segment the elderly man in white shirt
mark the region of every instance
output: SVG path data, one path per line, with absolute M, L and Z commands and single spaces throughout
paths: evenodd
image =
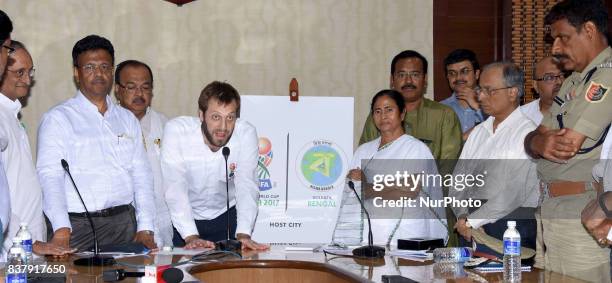
M 11 216 L 7 219 L 3 219 L 3 225 L 8 224 L 3 244 L 5 252 L 11 247 L 13 238 L 17 235 L 21 225 L 26 224 L 32 236 L 33 244 L 32 248 L 34 253 L 39 255 L 46 254 L 62 255 L 70 250 L 45 243 L 46 237 L 46 229 L 44 221 L 42 206 L 42 193 L 32 156 L 28 137 L 25 130 L 18 117 L 22 105 L 19 100 L 28 95 L 30 88 L 34 71 L 32 58 L 22 43 L 14 40 L 9 45 L 13 49 L 0 86 L 0 137 L 4 137 L 0 144 L 0 159 L 3 165 L 1 169 L 6 174 L 7 188 L 10 196 L 5 200 L 13 205 L 8 210 Z M 0 253 L 0 260 L 7 254 Z
M 155 211 L 152 172 L 143 146 L 141 129 L 138 121 L 131 112 L 114 104 L 108 95 L 111 91 L 114 59 L 114 49 L 109 40 L 96 35 L 90 35 L 78 41 L 72 51 L 74 77 L 79 89 L 76 96 L 51 109 L 43 116 L 38 133 L 38 157 L 37 168 L 43 191 L 43 208 L 53 229 L 52 242 L 62 246 L 73 246 L 81 250 L 93 247 L 92 231 L 85 215 L 85 210 L 70 179 L 60 163 L 63 159 L 67 161 L 74 180 L 93 219 L 100 245 L 121 245 L 135 241 L 143 243 L 148 248 L 156 248 L 153 236 Z
M 522 246 L 535 249 L 536 230 L 535 209 L 538 205 L 539 192 L 536 165 L 524 151 L 523 141 L 525 136 L 537 127 L 519 108 L 519 102 L 524 93 L 524 72 L 512 63 L 498 62 L 484 67 L 480 79 L 479 99 L 483 110 L 490 116 L 487 120 L 475 127 L 465 144 L 454 174 L 483 173 L 470 171 L 479 164 L 484 164 L 487 172 L 484 186 L 480 188 L 450 189 L 449 195 L 461 199 L 475 199 L 486 200 L 482 206 L 473 208 L 459 207 L 452 208 L 459 219 L 455 226 L 459 234 L 467 241 L 471 241 L 472 229 L 482 228 L 488 235 L 501 240 L 506 229 L 506 220 L 516 220 L 521 239 Z M 488 247 L 479 245 L 477 249 L 498 256 L 502 256 Z
M 156 226 L 154 235 L 155 241 L 158 246 L 172 246 L 173 229 L 168 208 L 165 201 L 160 163 L 161 139 L 163 135 L 163 129 L 165 124 L 168 120 L 165 115 L 154 110 L 151 106 L 154 85 L 153 74 L 149 66 L 142 62 L 135 60 L 127 60 L 118 64 L 115 71 L 115 95 L 120 105 L 129 110 L 139 119 L 142 130 L 144 146 L 153 172 L 156 212 L 155 222 Z
M 538 126 L 541 123 L 544 113 L 547 113 L 553 102 L 553 98 L 557 95 L 565 78 L 563 73 L 556 64 L 552 56 L 548 56 L 537 62 L 534 71 L 534 77 L 532 81 L 533 88 L 538 93 L 539 98 L 521 106 L 521 111 Z
M 225 240 L 227 236 L 227 229 L 226 217 L 230 219 L 231 235 L 241 242 L 243 249 L 268 249 L 267 245 L 256 243 L 251 237 L 258 210 L 259 190 L 257 184 L 256 170 L 258 154 L 258 142 L 255 128 L 246 121 L 238 119 L 240 114 L 240 97 L 236 89 L 226 83 L 216 81 L 207 85 L 202 91 L 198 100 L 199 110 L 199 119 L 195 117 L 179 117 L 169 121 L 166 125 L 161 156 L 161 163 L 167 204 L 170 210 L 172 221 L 175 228 L 174 243 L 179 246 L 184 244 L 186 248 L 213 247 L 213 243 L 206 240 L 217 241 Z M 231 151 L 227 161 L 228 167 L 226 176 L 226 163 L 222 154 L 222 147 L 228 147 Z M 226 185 L 229 185 L 230 210 L 226 209 Z M 229 177 L 229 184 L 225 180 Z

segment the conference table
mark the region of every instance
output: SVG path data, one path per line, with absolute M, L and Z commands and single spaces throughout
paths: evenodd
M 379 259 L 358 259 L 328 255 L 321 252 L 306 251 L 290 251 L 284 246 L 272 246 L 268 251 L 252 251 L 242 252 L 242 259 L 232 255 L 218 255 L 201 260 L 197 263 L 190 263 L 176 266 L 185 272 L 184 282 L 318 282 L 382 282 L 382 275 L 399 275 L 417 282 L 502 282 L 502 273 L 480 273 L 469 270 L 457 276 L 440 272 L 432 261 L 415 261 L 388 255 Z M 123 268 L 127 271 L 137 271 L 138 266 L 186 262 L 193 256 L 181 254 L 147 255 L 125 256 L 117 259 L 118 265 L 102 267 L 86 267 L 72 265 L 73 258 L 60 260 L 47 259 L 47 264 L 62 265 L 66 267 L 66 282 L 104 282 L 102 275 L 103 270 Z M 549 271 L 534 268 L 529 272 L 524 272 L 522 276 L 523 282 L 585 282 L 580 280 Z M 126 278 L 123 282 L 141 282 L 134 278 Z M 4 283 L 4 269 L 0 273 Z

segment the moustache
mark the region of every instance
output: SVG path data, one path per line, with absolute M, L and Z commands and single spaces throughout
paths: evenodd
M 555 54 L 551 57 L 553 57 L 553 61 L 554 59 L 557 63 L 559 62 L 563 59 L 569 59 L 569 56 L 566 54 Z
M 412 89 L 412 90 L 416 89 L 416 86 L 412 84 L 406 84 L 402 86 L 401 89 L 403 90 Z
M 140 104 L 144 104 L 145 102 L 145 100 L 144 99 L 140 97 L 137 97 L 133 99 L 132 102 L 133 103 Z
M 466 84 L 468 82 L 464 80 L 456 80 L 454 83 L 454 85 L 462 84 Z

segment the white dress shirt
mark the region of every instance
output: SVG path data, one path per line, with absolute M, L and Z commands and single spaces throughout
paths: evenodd
M 196 227 L 194 220 L 211 220 L 226 212 L 226 179 L 225 162 L 221 149 L 214 153 L 205 143 L 203 134 L 201 130 L 201 122 L 198 118 L 182 116 L 171 120 L 165 126 L 161 156 L 161 164 L 167 203 L 170 211 L 173 224 L 183 238 L 199 234 Z M 258 153 L 258 143 L 257 134 L 254 126 L 243 120 L 238 119 L 231 137 L 226 146 L 231 150 L 228 160 L 230 207 L 236 204 L 237 214 L 237 225 L 236 232 L 251 235 L 257 217 L 259 192 L 256 173 Z
M 369 183 L 373 183 L 373 174 L 391 174 L 399 170 L 409 170 L 413 172 L 425 172 L 429 174 L 437 174 L 434 159 L 428 147 L 422 142 L 411 136 L 405 134 L 385 146 L 380 147 L 381 137 L 362 145 L 355 151 L 350 169 L 361 168 Z M 380 245 L 396 245 L 397 239 L 408 238 L 441 238 L 446 241 L 448 234 L 446 226 L 446 218 L 444 209 L 431 210 L 420 206 L 403 208 L 400 215 L 395 213 L 389 218 L 384 218 L 380 215 L 372 214 L 373 208 L 373 200 L 363 200 L 366 208 L 371 214 L 371 221 L 374 243 Z M 352 245 L 367 243 L 368 235 L 367 220 L 363 219 L 362 208 L 351 189 L 347 186 L 343 191 L 341 206 L 333 237 L 334 242 Z M 442 190 L 438 188 L 424 188 L 420 196 L 425 198 L 424 194 L 425 190 L 431 199 L 442 199 Z M 354 182 L 356 191 L 361 195 L 361 182 Z M 389 162 L 394 159 L 398 162 Z M 432 162 L 423 162 L 430 159 Z
M 467 167 L 472 167 L 476 160 L 492 160 L 485 164 L 487 173 L 484 187 L 476 189 L 472 188 L 467 188 L 461 191 L 451 188 L 449 191 L 449 195 L 458 199 L 484 199 L 488 200 L 481 207 L 467 216 L 469 225 L 475 229 L 487 224 L 495 222 L 520 207 L 538 207 L 539 185 L 537 176 L 536 165 L 525 152 L 523 142 L 527 134 L 535 129 L 536 125 L 517 108 L 493 130 L 493 124 L 496 117 L 491 116 L 484 122 L 475 127 L 464 146 L 453 175 L 464 174 L 478 174 L 482 172 L 473 172 Z M 467 214 L 467 208 L 460 208 L 454 207 L 455 214 L 459 216 Z
M 155 204 L 151 169 L 145 153 L 140 125 L 135 116 L 127 110 L 112 103 L 109 96 L 105 97 L 108 108 L 103 115 L 99 113 L 98 108 L 79 91 L 76 96 L 54 107 L 43 115 L 38 133 L 38 157 L 37 168 L 44 195 L 44 210 L 52 225 L 54 230 L 64 227 L 72 228 L 68 215 L 69 212 L 81 213 L 85 211 L 71 182 L 61 165 L 61 159 L 65 159 L 68 163 L 72 174 L 88 210 L 92 212 L 112 207 L 134 203 L 136 209 L 137 231 L 147 230 L 154 231 Z
M 9 222 L 10 216 L 10 196 L 8 184 L 2 164 L 2 160 L 0 157 L 0 218 L 2 229 L 0 233 L 4 234 Z M 3 249 L 3 245 L 0 245 L 0 254 Z M 0 139 L 0 144 L 2 141 Z
M 540 124 L 543 118 L 543 115 L 540 109 L 539 103 L 541 99 L 536 99 L 527 104 L 520 106 L 520 108 L 524 115 L 531 120 L 537 125 L 541 125 Z
M 142 130 L 147 157 L 150 163 L 153 175 L 154 183 L 156 213 L 154 237 L 157 245 L 161 247 L 166 246 L 172 246 L 173 229 L 168 208 L 165 199 L 165 192 L 163 189 L 161 168 L 160 161 L 161 145 L 164 126 L 168 120 L 166 116 L 149 107 L 145 115 L 141 118 L 140 123 Z
M 16 235 L 22 222 L 28 224 L 28 228 L 34 241 L 46 241 L 46 226 L 44 222 L 42 206 L 42 193 L 38 178 L 32 157 L 29 141 L 25 130 L 17 116 L 21 108 L 21 104 L 18 100 L 12 101 L 4 95 L 0 93 L 0 136 L 7 138 L 6 146 L 0 148 L 3 168 L 5 172 L 9 190 L 11 207 L 11 214 L 3 245 L 6 251 L 12 246 L 12 240 Z

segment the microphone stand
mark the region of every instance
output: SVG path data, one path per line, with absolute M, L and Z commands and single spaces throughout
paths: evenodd
M 93 235 L 94 243 L 94 255 L 90 257 L 86 257 L 77 259 L 74 262 L 75 265 L 84 266 L 105 266 L 112 265 L 116 263 L 114 258 L 110 256 L 99 255 L 98 241 L 95 227 L 91 216 L 88 210 L 72 176 L 70 172 L 68 163 L 65 159 L 61 159 L 61 165 L 68 175 L 75 189 L 80 200 L 84 207 L 86 216 L 91 226 Z
M 227 147 L 225 147 L 221 150 L 225 160 L 226 182 L 226 208 L 227 208 L 226 212 L 227 234 L 227 239 L 225 240 L 217 241 L 215 244 L 216 250 L 224 251 L 228 251 L 237 253 L 241 252 L 242 245 L 240 241 L 231 238 L 230 228 L 230 222 L 229 209 L 230 211 L 229 202 L 229 186 L 228 163 L 228 158 L 231 150 Z
M 373 236 L 370 216 L 356 190 L 352 181 L 348 181 L 348 186 L 354 193 L 367 217 L 369 230 L 368 235 L 368 245 L 357 248 L 355 248 L 352 252 L 354 256 L 369 258 L 377 258 L 384 257 L 385 253 L 385 247 L 375 246 L 373 243 Z

